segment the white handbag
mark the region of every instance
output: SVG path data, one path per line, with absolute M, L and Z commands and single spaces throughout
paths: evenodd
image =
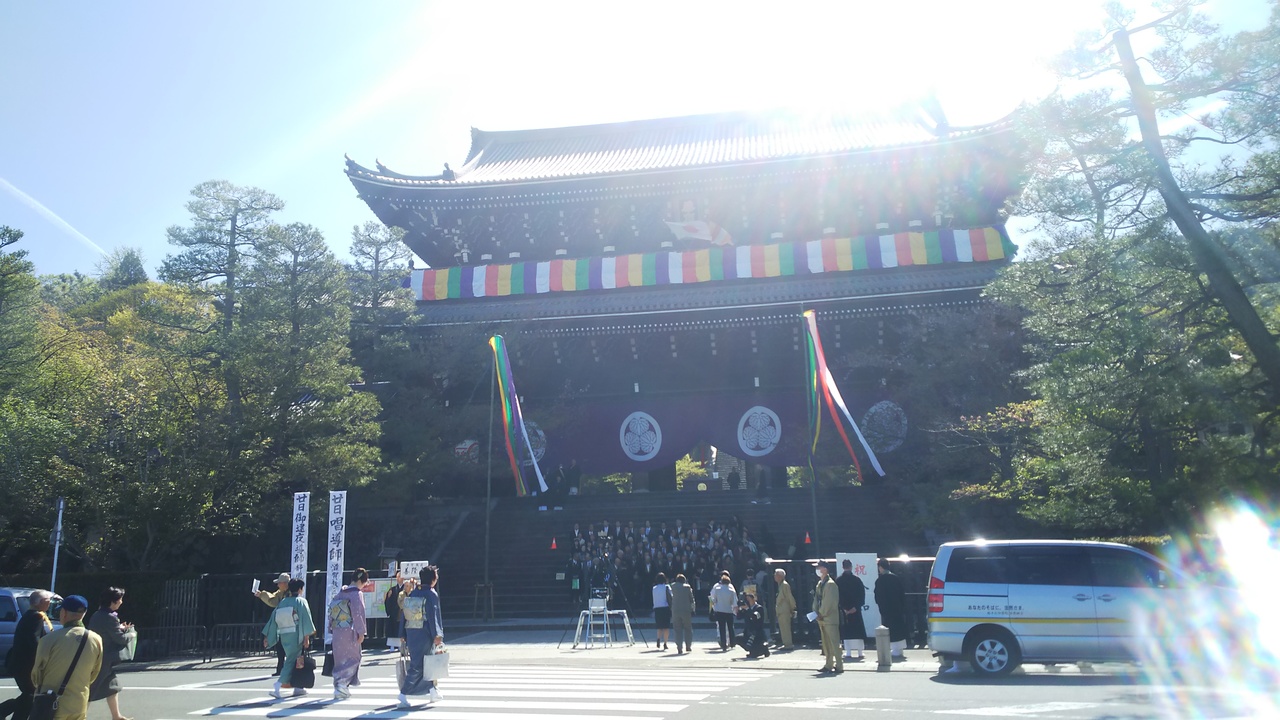
M 425 679 L 436 681 L 449 677 L 449 654 L 445 650 L 438 653 L 430 653 L 424 656 L 423 661 L 423 675 Z

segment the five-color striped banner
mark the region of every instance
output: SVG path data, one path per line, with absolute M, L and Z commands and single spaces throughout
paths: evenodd
M 709 248 L 682 252 L 667 252 L 416 270 L 410 280 L 414 296 L 422 301 L 509 296 L 711 282 L 737 279 L 764 278 L 913 266 L 993 261 L 1011 257 L 1014 248 L 1002 225 L 964 230 L 946 229 L 849 238 L 829 238 L 805 242 Z

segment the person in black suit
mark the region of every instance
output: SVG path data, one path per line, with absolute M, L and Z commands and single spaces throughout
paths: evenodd
M 859 662 L 863 660 L 866 632 L 862 611 L 866 596 L 866 588 L 859 577 L 854 574 L 851 560 L 845 559 L 842 563 L 842 571 L 836 582 L 839 590 L 841 617 L 840 635 L 844 646 L 844 659 Z
M 46 614 L 51 603 L 52 594 L 44 590 L 37 590 L 28 597 L 29 607 L 16 625 L 13 645 L 6 659 L 6 670 L 15 680 L 19 689 L 19 695 L 0 704 L 0 718 L 8 718 L 12 715 L 15 720 L 27 720 L 35 690 L 30 676 L 34 665 L 38 640 L 53 630 L 52 625 Z

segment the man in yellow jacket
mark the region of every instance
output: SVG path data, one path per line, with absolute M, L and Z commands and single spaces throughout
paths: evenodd
M 792 623 L 796 610 L 796 602 L 789 584 L 786 580 L 786 573 L 784 569 L 778 568 L 773 575 L 777 589 L 775 605 L 775 616 L 778 623 L 779 633 L 778 646 L 788 650 L 793 648 Z
M 838 586 L 829 576 L 829 570 L 825 565 L 819 564 L 817 570 L 819 580 L 814 592 L 813 611 L 817 616 L 816 620 L 819 626 L 822 650 L 824 657 L 824 666 L 819 672 L 829 672 L 840 673 L 844 672 L 842 655 L 840 648 L 840 607 Z
M 80 647 L 82 637 L 87 639 L 60 699 L 53 720 L 86 720 L 90 685 L 100 672 L 103 653 L 102 640 L 98 635 L 84 627 L 83 620 L 88 607 L 87 601 L 82 596 L 72 595 L 64 599 L 60 611 L 61 628 L 41 638 L 37 646 L 35 663 L 30 676 L 38 696 L 48 691 L 58 692 Z

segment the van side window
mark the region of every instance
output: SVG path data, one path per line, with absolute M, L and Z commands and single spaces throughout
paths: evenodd
M 1095 586 L 1110 587 L 1161 588 L 1161 569 L 1157 563 L 1139 554 L 1120 549 L 1110 548 L 1092 548 L 1091 552 Z
M 992 583 L 1003 584 L 1008 582 L 1007 558 L 1002 554 L 996 554 L 986 548 L 962 547 L 954 550 L 947 569 L 946 582 L 973 583 Z
M 15 622 L 19 619 L 13 599 L 7 596 L 0 596 L 0 622 Z
M 1040 547 L 1018 548 L 1010 551 L 1013 556 L 1013 576 L 1009 578 L 1011 583 L 1033 585 L 1088 586 L 1093 585 L 1089 556 L 1080 548 L 1046 546 Z

